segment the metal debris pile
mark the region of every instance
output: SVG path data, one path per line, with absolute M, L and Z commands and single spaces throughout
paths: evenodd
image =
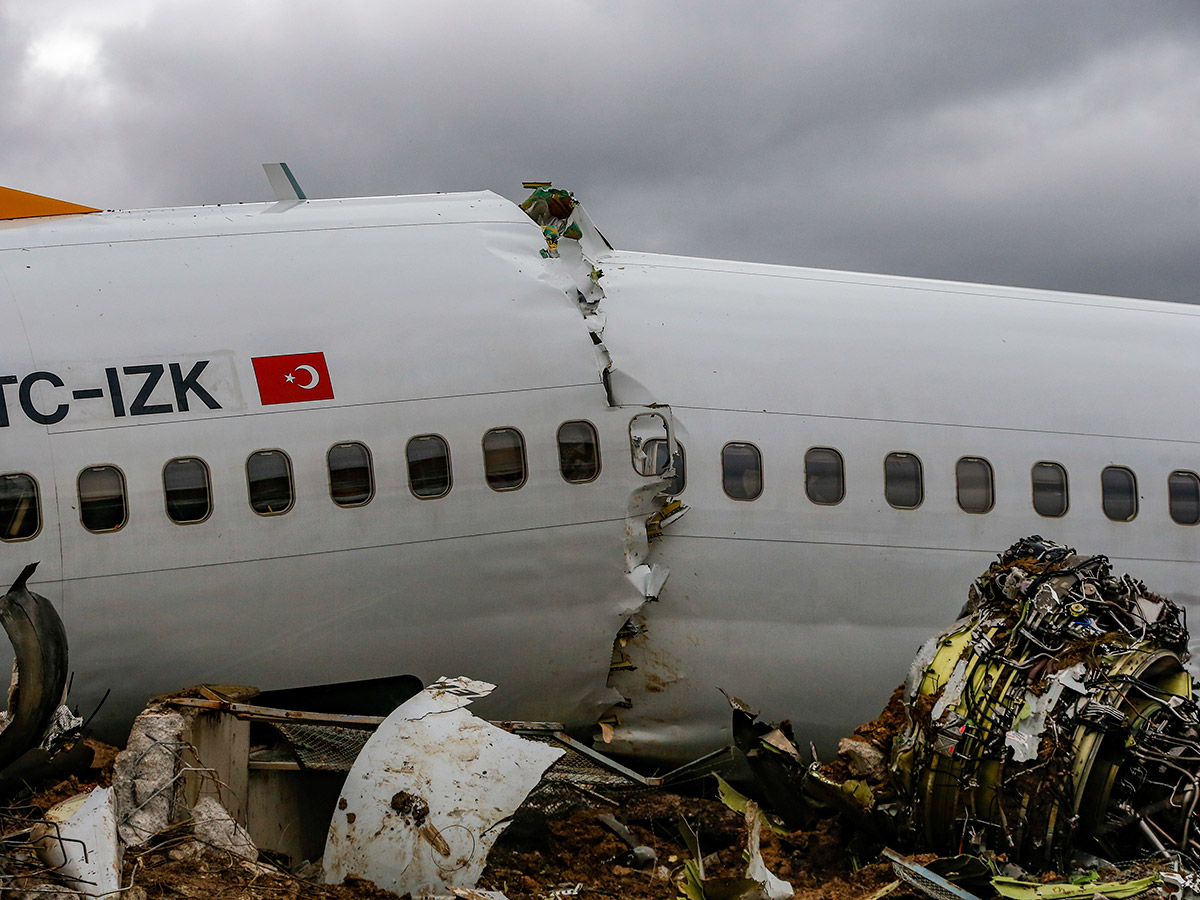
M 734 701 L 734 736 L 772 807 L 793 827 L 807 827 L 818 807 L 833 808 L 858 829 L 860 848 L 891 845 L 948 857 L 964 853 L 987 862 L 988 894 L 1017 895 L 1025 888 L 1002 885 L 1004 875 L 1115 870 L 1110 863 L 1155 859 L 1185 873 L 1200 869 L 1197 811 L 1200 806 L 1200 710 L 1193 698 L 1192 678 L 1184 671 L 1188 639 L 1183 609 L 1128 575 L 1115 575 L 1107 557 L 1079 555 L 1071 548 L 1034 536 L 1015 543 L 973 583 L 960 620 L 925 643 L 883 714 L 840 743 L 838 758 L 822 763 L 803 760 L 788 727 L 759 723 L 740 701 Z
M 1172 851 L 1200 861 L 1192 823 L 1200 796 L 1200 710 L 1192 698 L 1192 681 L 1184 669 L 1188 636 L 1182 609 L 1128 575 L 1115 576 L 1106 556 L 1080 556 L 1072 549 L 1034 536 L 1014 544 L 974 583 L 964 618 L 919 651 L 906 682 L 905 700 L 910 722 L 892 745 L 891 766 L 898 795 L 891 808 L 899 834 L 912 843 L 947 852 L 964 846 L 1007 853 L 1036 869 L 1067 866 L 1073 847 L 1114 859 Z

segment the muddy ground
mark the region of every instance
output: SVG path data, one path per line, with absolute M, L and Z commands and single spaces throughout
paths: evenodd
M 679 819 L 685 819 L 697 835 L 707 878 L 745 875 L 744 852 L 747 832 L 744 816 L 729 809 L 702 783 L 691 786 L 697 797 L 660 789 L 626 796 L 617 815 L 642 843 L 656 850 L 658 864 L 651 871 L 636 871 L 620 863 L 628 847 L 596 822 L 597 814 L 608 810 L 580 808 L 561 818 L 526 823 L 520 816 L 493 849 L 480 886 L 504 892 L 512 900 L 540 900 L 556 889 L 581 887 L 579 896 L 626 898 L 676 898 L 683 862 L 690 857 L 678 830 Z M 871 896 L 894 879 L 889 865 L 874 863 L 856 868 L 845 848 L 838 823 L 832 818 L 821 820 L 813 830 L 782 836 L 763 831 L 760 849 L 770 871 L 791 883 L 802 900 L 857 900 Z M 903 897 L 905 892 L 896 890 L 888 896 Z
M 690 783 L 680 792 L 656 788 L 630 792 L 618 797 L 619 807 L 592 802 L 552 816 L 524 807 L 494 847 L 479 887 L 503 892 L 512 900 L 530 900 L 571 896 L 636 900 L 680 897 L 678 882 L 688 853 L 678 826 L 683 818 L 697 835 L 707 877 L 739 876 L 745 873 L 743 858 L 747 829 L 743 815 L 730 810 L 716 798 L 716 782 L 710 778 Z M 319 874 L 310 869 L 294 873 L 264 857 L 257 865 L 210 848 L 197 857 L 191 834 L 166 835 L 153 849 L 125 853 L 123 883 L 125 900 L 177 900 L 184 897 L 223 900 L 318 898 L 325 900 L 378 900 L 397 896 L 358 879 L 334 886 L 319 883 Z M 826 817 L 809 830 L 785 835 L 762 832 L 762 852 L 769 869 L 792 884 L 801 900 L 866 900 L 894 880 L 890 866 L 865 859 L 861 867 L 846 851 L 838 821 Z M 88 772 L 42 785 L 13 798 L 6 813 L 9 833 L 23 816 L 32 817 L 76 793 L 110 783 L 115 748 L 91 742 L 97 756 Z M 627 825 L 639 841 L 655 850 L 658 862 L 648 870 L 633 869 L 624 858 L 629 847 L 597 821 L 600 813 L 612 813 Z M 25 867 L 9 865 L 0 892 L 19 897 L 22 889 L 43 887 L 47 877 L 15 877 Z M 915 897 L 902 887 L 887 894 L 891 898 Z
M 691 858 L 679 828 L 683 820 L 696 835 L 707 879 L 744 876 L 747 827 L 744 815 L 731 810 L 717 798 L 716 780 L 708 775 L 677 789 L 636 789 L 612 796 L 607 804 L 581 797 L 570 809 L 552 815 L 527 803 L 495 844 L 478 887 L 502 892 L 511 900 L 557 900 L 568 897 L 671 900 L 680 897 L 684 862 Z M 163 836 L 152 849 L 125 852 L 122 900 L 209 900 L 298 900 L 379 900 L 398 896 L 353 877 L 341 885 L 322 885 L 319 869 L 311 865 L 292 872 L 266 855 L 253 864 L 220 850 L 199 848 L 186 825 Z M 770 871 L 793 885 L 797 900 L 863 900 L 927 898 L 896 880 L 890 864 L 880 861 L 874 848 L 858 859 L 843 822 L 832 815 L 818 816 L 809 828 L 789 833 L 761 830 L 761 854 Z M 89 741 L 96 755 L 91 768 L 68 778 L 32 786 L 14 797 L 0 811 L 8 852 L 0 852 L 0 895 L 26 900 L 64 900 L 78 895 L 45 892 L 51 880 L 11 848 L 21 826 L 66 797 L 111 783 L 115 748 Z M 608 812 L 627 825 L 637 841 L 655 850 L 656 864 L 646 869 L 631 868 L 627 845 L 603 826 L 597 817 Z M 1142 900 L 1166 900 L 1162 886 L 1142 895 Z M 867 738 L 870 722 L 857 737 Z M 933 855 L 915 857 L 926 863 Z

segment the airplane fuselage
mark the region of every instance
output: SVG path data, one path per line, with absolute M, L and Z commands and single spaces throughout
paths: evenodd
M 1112 558 L 1159 591 L 1190 603 L 1198 558 L 1186 478 L 1200 469 L 1200 432 L 1188 415 L 1200 310 L 1182 305 L 630 253 L 592 244 L 548 256 L 542 232 L 516 205 L 486 193 L 104 213 L 0 223 L 0 444 L 11 497 L 36 484 L 39 529 L 12 502 L 0 508 L 0 578 L 40 560 L 33 588 L 56 602 L 66 625 L 75 674 L 70 701 L 86 713 L 111 689 L 96 726 L 116 735 L 150 695 L 206 681 L 279 689 L 414 674 L 425 680 L 459 672 L 500 685 L 479 711 L 494 718 L 561 720 L 579 732 L 606 721 L 610 750 L 677 761 L 727 742 L 728 708 L 720 687 L 823 744 L 875 712 L 926 636 L 957 612 L 972 578 L 1016 538 L 1035 532 Z M 683 491 L 640 459 L 647 420 L 683 448 Z M 597 477 L 569 460 L 588 424 L 599 442 Z M 658 533 L 652 519 L 675 493 L 688 510 Z M 370 460 L 347 477 L 338 458 Z

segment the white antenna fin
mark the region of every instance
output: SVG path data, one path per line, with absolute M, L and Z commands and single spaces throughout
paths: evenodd
M 279 202 L 284 202 L 306 200 L 306 196 L 286 163 L 264 163 L 263 167 Z

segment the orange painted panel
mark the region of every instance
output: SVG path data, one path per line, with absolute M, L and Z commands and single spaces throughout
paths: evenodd
M 97 212 L 97 209 L 8 188 L 0 187 L 0 220 Z

